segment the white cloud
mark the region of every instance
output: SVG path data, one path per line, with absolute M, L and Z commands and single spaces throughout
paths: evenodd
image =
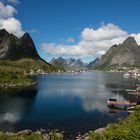
M 85 49 L 89 49 L 89 51 L 92 51 L 88 53 L 92 55 L 98 54 L 102 54 L 109 49 L 109 47 L 115 44 L 122 43 L 124 39 L 128 36 L 128 34 L 127 32 L 123 30 L 119 27 L 111 23 L 106 24 L 108 25 L 103 25 L 97 29 L 90 28 L 86 28 L 82 31 L 81 36 L 80 46 Z
M 6 5 L 6 7 L 1 1 L 0 3 L 0 29 L 4 29 L 3 28 L 7 30 L 8 32 L 13 34 L 17 36 L 17 37 L 21 37 L 24 33 L 23 28 L 22 30 L 22 25 L 20 21 L 18 19 L 14 18 L 14 13 L 17 13 L 16 9 L 10 5 Z
M 42 45 L 42 49 L 48 53 L 53 55 L 56 56 L 61 56 L 59 55 L 66 56 L 70 56 L 70 55 L 74 56 L 81 55 L 81 52 L 84 56 L 85 51 L 83 50 L 81 50 L 80 46 L 76 46 L 72 45 L 74 46 L 62 45 L 58 45 L 54 43 L 48 43 L 50 44 L 44 43 Z
M 105 51 L 103 50 L 96 52 L 101 55 L 105 54 Z
M 7 18 L 12 17 L 14 13 L 17 13 L 16 9 L 10 5 L 4 6 L 6 5 L 2 5 L 4 4 L 0 2 L 0 18 Z
M 73 38 L 69 37 L 68 39 L 67 37 L 67 42 L 73 43 L 75 40 Z
M 4 19 L 0 19 L 0 28 L 2 29 L 3 28 L 7 30 L 8 32 L 13 34 L 19 37 L 23 35 L 24 33 L 22 30 L 22 26 L 19 20 L 18 20 L 13 17 L 12 18 Z
M 19 4 L 20 3 L 19 0 L 8 0 L 9 3 L 15 4 Z
M 81 32 L 80 39 L 79 43 L 78 43 L 74 45 L 69 45 L 50 43 L 51 44 L 45 43 L 43 43 L 42 46 L 43 50 L 48 54 L 54 56 L 67 56 L 80 58 L 91 57 L 98 57 L 105 53 L 112 45 L 121 43 L 130 35 L 125 31 L 123 30 L 119 27 L 111 23 L 107 23 L 109 24 L 102 24 L 98 29 L 90 28 L 86 28 Z M 138 36 L 137 34 L 136 36 Z
M 115 38 L 122 37 L 126 36 L 127 34 L 127 32 L 122 30 L 122 29 L 115 25 L 111 23 L 106 24 L 108 25 L 103 25 L 99 28 L 97 30 L 92 28 L 85 28 L 82 33 L 82 35 L 81 33 L 82 40 L 89 41 L 94 41 L 107 40 L 111 40 Z
M 136 40 L 139 45 L 140 43 L 140 33 L 136 34 L 131 34 L 131 36 L 133 36 Z
M 36 29 L 31 29 L 26 32 L 32 33 L 36 33 L 40 32 Z

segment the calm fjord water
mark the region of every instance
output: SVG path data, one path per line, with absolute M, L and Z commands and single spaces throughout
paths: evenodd
M 113 113 L 109 113 L 109 110 L 106 105 L 108 98 L 118 98 L 122 100 L 125 99 L 133 100 L 135 97 L 128 95 L 125 91 L 126 88 L 135 88 L 137 81 L 132 80 L 123 78 L 122 74 L 116 73 L 109 73 L 101 72 L 93 71 L 95 72 L 90 72 L 75 74 L 52 75 L 46 76 L 38 76 L 34 78 L 40 83 L 35 88 L 22 91 L 18 93 L 0 95 L 0 129 L 6 131 L 17 131 L 23 129 L 30 129 L 35 130 L 40 128 L 51 129 L 57 129 L 61 131 L 64 131 L 68 134 L 74 134 L 78 132 L 84 133 L 90 130 L 94 130 L 100 127 L 104 127 L 111 122 L 116 122 L 128 115 L 128 113 L 124 112 Z

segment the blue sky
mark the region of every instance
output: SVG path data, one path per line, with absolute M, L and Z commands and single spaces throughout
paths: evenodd
M 57 57 L 61 56 L 67 58 L 72 57 L 76 58 L 80 58 L 87 62 L 92 60 L 97 57 L 99 57 L 108 50 L 109 47 L 115 43 L 122 42 L 126 37 L 130 35 L 134 36 L 139 44 L 140 40 L 140 14 L 139 16 L 140 10 L 140 0 L 17 0 L 2 0 L 1 2 L 5 7 L 9 5 L 17 11 L 11 11 L 10 16 L 4 15 L 0 15 L 2 27 L 7 27 L 10 33 L 14 31 L 9 30 L 7 26 L 2 22 L 5 20 L 9 20 L 11 17 L 20 22 L 20 29 L 17 29 L 18 34 L 14 32 L 15 34 L 20 36 L 24 32 L 29 31 L 36 45 L 37 49 L 39 53 L 45 60 L 49 61 L 53 57 Z M 1 13 L 1 7 L 0 10 Z

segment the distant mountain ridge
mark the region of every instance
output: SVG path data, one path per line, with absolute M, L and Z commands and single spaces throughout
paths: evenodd
M 65 59 L 61 57 L 60 57 L 56 59 L 54 58 L 50 61 L 50 65 L 51 64 L 58 67 L 64 68 L 66 70 L 82 70 L 86 69 L 86 64 L 84 62 L 83 63 L 81 59 L 72 59 L 74 58 Z
M 98 63 L 100 59 L 98 58 L 95 59 L 88 64 L 87 65 L 86 67 L 91 70 L 95 68 Z
M 103 55 L 102 56 L 99 62 L 98 63 L 97 69 L 98 68 L 106 68 L 112 66 L 123 66 L 136 65 L 140 65 L 140 46 L 139 46 L 134 38 L 135 37 L 128 37 L 123 43 L 118 45 L 114 45 Z

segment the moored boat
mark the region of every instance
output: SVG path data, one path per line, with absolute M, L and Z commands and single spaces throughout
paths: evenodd
M 136 89 L 136 95 L 140 96 L 140 87 L 139 85 Z
M 132 103 L 128 101 L 118 101 L 115 99 L 109 99 L 107 102 L 108 107 L 113 108 L 126 109 L 130 107 L 136 106 L 137 103 Z

